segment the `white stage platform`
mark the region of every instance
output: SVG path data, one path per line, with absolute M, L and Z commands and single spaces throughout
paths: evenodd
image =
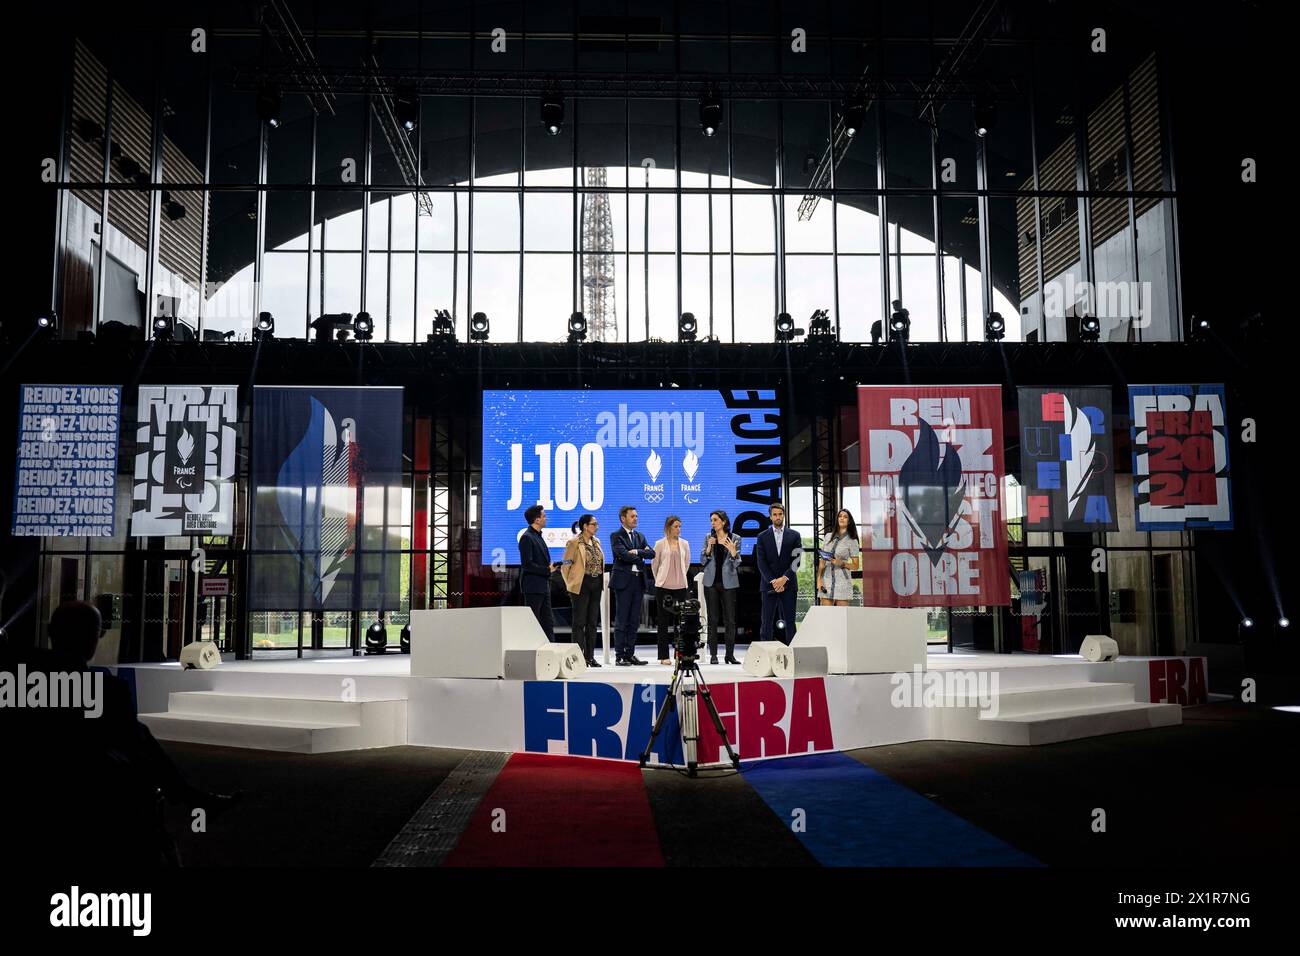
M 134 684 L 141 718 L 163 739 L 307 753 L 405 744 L 509 752 L 535 752 L 636 760 L 671 679 L 671 666 L 599 667 L 568 681 L 513 681 L 492 679 L 412 677 L 409 656 L 391 653 L 381 656 L 228 662 L 213 671 L 183 671 L 178 664 L 123 665 L 117 671 Z M 741 758 L 774 757 L 932 739 L 1030 745 L 1181 723 L 1181 706 L 1206 702 L 1205 658 L 1130 658 L 1091 664 L 1076 657 L 930 652 L 925 671 L 825 676 L 785 680 L 750 677 L 737 665 L 700 665 Z

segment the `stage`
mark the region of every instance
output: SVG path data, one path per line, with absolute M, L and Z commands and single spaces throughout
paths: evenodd
M 637 760 L 672 679 L 673 668 L 657 664 L 597 667 L 569 680 L 535 681 L 411 676 L 411 657 L 389 652 L 374 656 L 232 661 L 210 670 L 184 670 L 176 663 L 123 665 L 116 669 L 133 686 L 142 720 L 161 738 L 217 745 L 310 753 L 408 744 L 423 746 Z M 740 666 L 700 664 L 730 738 L 742 759 L 779 757 L 933 739 L 1013 745 L 1030 745 L 1179 724 L 1182 707 L 1207 702 L 1205 658 L 1133 657 L 1089 664 L 1077 656 L 945 652 L 930 651 L 924 670 L 874 674 L 839 674 L 783 680 L 748 676 Z M 713 758 L 718 744 L 702 719 L 701 763 Z M 660 744 L 651 762 L 680 760 L 680 746 Z

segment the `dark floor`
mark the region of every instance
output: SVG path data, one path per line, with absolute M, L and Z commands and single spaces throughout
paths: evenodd
M 944 742 L 922 742 L 858 750 L 852 756 L 1038 860 L 1053 866 L 1190 866 L 1232 862 L 1293 862 L 1300 845 L 1300 774 L 1294 757 L 1300 736 L 1300 716 L 1228 703 L 1185 709 L 1183 726 L 1027 748 Z M 170 817 L 186 865 L 313 865 L 369 866 L 444 778 L 466 757 L 461 751 L 408 747 L 311 756 L 167 743 L 166 748 L 196 784 L 218 790 L 245 790 L 244 802 L 195 835 L 182 812 Z M 665 862 L 671 865 L 817 865 L 814 857 L 741 776 L 691 780 L 668 771 L 645 770 L 643 776 Z M 1105 810 L 1106 832 L 1093 832 L 1093 812 Z

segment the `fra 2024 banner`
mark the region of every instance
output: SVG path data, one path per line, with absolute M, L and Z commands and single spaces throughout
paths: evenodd
M 1130 385 L 1129 395 L 1132 420 L 1133 480 L 1136 529 L 1142 531 L 1177 531 L 1187 529 L 1231 529 L 1233 525 L 1231 505 L 1225 390 L 1223 384 Z
M 1011 599 L 1002 490 L 1005 470 L 1000 386 L 888 386 L 859 386 L 858 393 L 862 507 L 864 532 L 862 541 L 864 605 L 893 607 L 1007 605 Z

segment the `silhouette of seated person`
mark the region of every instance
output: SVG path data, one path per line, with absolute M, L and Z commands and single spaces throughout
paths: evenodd
M 61 603 L 51 616 L 48 630 L 53 653 L 62 659 L 65 669 L 98 672 L 104 676 L 100 717 L 83 720 L 98 747 L 114 759 L 121 760 L 146 788 L 161 793 L 167 801 L 190 809 L 201 807 L 211 812 L 225 809 L 236 800 L 236 796 L 211 793 L 193 786 L 187 781 L 147 727 L 139 721 L 135 702 L 127 682 L 102 668 L 89 666 L 103 632 L 100 613 L 94 605 L 79 601 Z

